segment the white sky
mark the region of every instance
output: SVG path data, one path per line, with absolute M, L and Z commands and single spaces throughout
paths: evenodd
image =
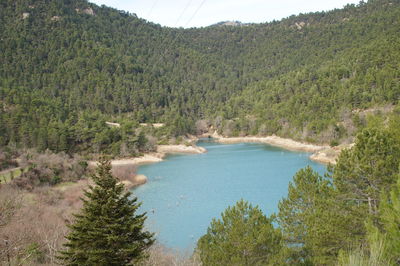
M 99 5 L 104 5 L 127 11 L 131 13 L 136 13 L 139 17 L 163 26 L 178 27 L 197 27 L 208 26 L 215 23 L 223 21 L 235 21 L 260 23 L 261 22 L 269 22 L 273 20 L 279 20 L 288 16 L 311 12 L 331 10 L 335 8 L 341 8 L 347 4 L 358 4 L 359 0 L 356 1 L 352 0 L 88 0 Z

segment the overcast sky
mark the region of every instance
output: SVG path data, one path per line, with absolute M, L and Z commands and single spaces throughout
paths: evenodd
M 279 20 L 294 14 L 331 10 L 335 8 L 341 8 L 349 3 L 358 4 L 359 0 L 355 1 L 347 0 L 88 0 L 101 6 L 102 4 L 119 9 L 135 13 L 140 17 L 152 22 L 171 27 L 197 27 L 208 26 L 223 21 L 260 22 L 269 22 L 273 20 Z

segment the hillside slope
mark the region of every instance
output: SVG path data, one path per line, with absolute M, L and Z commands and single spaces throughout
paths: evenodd
M 105 7 L 100 7 L 83 0 L 50 1 L 46 0 L 3 0 L 0 4 L 0 86 L 1 104 L 0 123 L 0 145 L 14 143 L 21 146 L 72 152 L 88 148 L 94 142 L 99 144 L 100 149 L 115 144 L 115 149 L 129 132 L 133 132 L 139 122 L 166 122 L 169 126 L 162 134 L 179 135 L 193 131 L 194 121 L 205 118 L 226 135 L 275 134 L 314 141 L 340 140 L 353 133 L 339 126 L 344 119 L 354 120 L 352 110 L 385 105 L 397 105 L 400 95 L 400 1 L 376 0 L 331 11 L 292 16 L 281 21 L 264 24 L 251 24 L 244 27 L 213 26 L 197 29 L 181 29 L 167 28 L 147 22 L 132 14 Z M 125 131 L 103 127 L 106 119 L 137 122 L 126 126 Z M 86 141 L 89 145 L 76 149 Z

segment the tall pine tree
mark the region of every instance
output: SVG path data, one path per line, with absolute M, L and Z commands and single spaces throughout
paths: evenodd
M 151 246 L 154 241 L 153 234 L 144 230 L 143 225 L 146 218 L 145 213 L 140 215 L 135 214 L 140 205 L 137 201 L 137 198 L 130 198 L 131 192 L 124 192 L 124 186 L 121 184 L 117 184 L 117 180 L 111 175 L 111 165 L 109 161 L 103 158 L 101 160 L 96 173 L 92 177 L 95 184 L 85 191 L 83 201 L 83 208 L 80 214 L 75 214 L 76 220 L 70 227 L 71 231 L 67 237 L 68 242 L 65 244 L 66 250 L 62 251 L 60 258 L 65 265 L 131 265 L 144 257 L 146 249 Z
M 239 200 L 234 207 L 228 207 L 221 215 L 221 219 L 213 219 L 205 235 L 200 238 L 197 244 L 197 252 L 199 253 L 202 264 L 211 266 L 218 265 L 277 265 L 277 261 L 279 261 L 282 249 L 282 236 L 279 229 L 274 228 L 273 224 L 274 218 L 270 217 L 266 217 L 258 207 L 254 207 L 244 200 Z
M 358 209 L 364 208 L 366 213 L 376 216 L 377 214 L 379 203 L 382 190 L 388 192 L 392 185 L 396 183 L 400 162 L 400 144 L 393 134 L 387 130 L 371 128 L 372 129 L 366 129 L 357 135 L 355 146 L 351 149 L 342 151 L 337 161 L 337 164 L 333 171 L 333 177 L 334 185 L 340 193 L 342 199 L 347 205 L 352 204 Z

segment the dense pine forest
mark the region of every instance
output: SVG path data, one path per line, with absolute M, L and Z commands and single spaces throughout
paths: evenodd
M 158 132 L 150 132 L 159 139 L 196 132 L 196 122 L 200 120 L 227 136 L 248 135 L 278 135 L 313 142 L 339 143 L 353 137 L 357 128 L 361 128 L 364 122 L 358 113 L 365 109 L 389 106 L 389 111 L 397 104 L 400 96 L 399 68 L 400 54 L 400 1 L 373 0 L 331 11 L 299 15 L 265 24 L 247 24 L 239 26 L 222 26 L 217 24 L 206 28 L 179 29 L 162 27 L 139 18 L 135 15 L 103 6 L 99 7 L 84 0 L 53 1 L 3 0 L 0 4 L 0 93 L 1 97 L 0 130 L 0 144 L 68 152 L 101 151 L 119 155 L 123 145 L 133 152 L 137 150 L 138 128 L 141 122 L 162 122 L 168 125 Z M 118 129 L 105 126 L 106 121 L 118 122 L 123 125 Z
M 0 0 L 0 262 L 9 265 L 221 265 L 400 265 L 400 35 L 400 0 L 372 0 L 326 12 L 302 14 L 263 24 L 221 23 L 202 28 L 168 28 L 146 21 L 133 14 L 81 0 Z M 269 216 L 243 199 L 214 219 L 188 258 L 181 258 L 157 245 L 156 235 L 145 228 L 146 214 L 136 213 L 140 206 L 139 200 L 126 191 L 123 181 L 135 179 L 135 165 L 114 168 L 108 159 L 115 157 L 132 157 L 155 150 L 158 144 L 187 142 L 191 134 L 213 133 L 215 131 L 224 136 L 263 136 L 276 135 L 312 143 L 322 143 L 331 145 L 348 144 L 323 176 L 307 167 L 298 171 L 289 185 L 287 196 L 281 199 L 276 213 Z

